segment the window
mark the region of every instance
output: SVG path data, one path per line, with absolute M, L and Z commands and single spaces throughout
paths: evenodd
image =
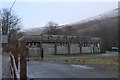
M 89 47 L 91 45 L 89 43 L 85 43 L 84 42 L 83 47 Z
M 96 43 L 94 43 L 94 47 L 98 47 L 98 44 Z

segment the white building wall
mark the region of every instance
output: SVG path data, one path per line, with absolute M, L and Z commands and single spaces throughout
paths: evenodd
M 58 54 L 62 54 L 64 51 L 63 52 L 63 47 L 61 46 L 57 46 L 57 52 Z
M 100 51 L 100 43 L 97 43 L 95 47 L 94 45 L 94 51 L 95 53 L 99 53 Z
M 68 53 L 67 45 L 62 47 L 63 52 L 61 53 L 65 54 Z
M 99 52 L 99 48 L 98 47 L 94 47 L 94 52 L 97 53 Z
M 54 44 L 48 44 L 44 43 L 43 46 L 44 54 L 54 54 Z
M 91 48 L 89 47 L 82 47 L 82 53 L 91 53 Z
M 35 56 L 40 55 L 40 48 L 34 47 L 30 47 L 29 49 L 28 47 L 29 56 Z
M 95 53 L 101 52 L 100 51 L 100 46 L 98 43 L 96 48 L 95 46 L 94 48 L 93 44 L 89 44 L 91 45 L 84 47 L 83 45 L 82 49 L 82 53 L 93 53 L 93 49 Z M 54 50 L 54 44 L 51 44 L 43 43 L 43 46 L 44 54 L 54 54 L 55 53 Z M 67 54 L 68 52 L 68 47 L 65 43 L 64 45 L 57 45 L 57 54 Z M 29 54 L 34 56 L 35 55 L 39 55 L 40 53 L 40 48 L 37 48 L 37 45 L 36 48 L 33 44 L 31 48 L 30 46 L 29 50 L 28 48 Z M 70 44 L 71 55 L 72 54 L 79 54 L 80 53 L 80 49 L 78 45 L 79 44 Z
M 64 54 L 68 53 L 67 50 L 67 45 L 63 45 L 65 46 L 57 46 L 57 54 Z
M 79 44 L 71 44 L 71 53 L 78 54 L 80 53 L 80 50 L 78 49 L 80 49 L 78 45 Z

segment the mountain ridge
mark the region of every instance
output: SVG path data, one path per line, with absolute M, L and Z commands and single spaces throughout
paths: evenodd
M 83 20 L 68 24 L 62 25 L 61 24 L 62 27 L 61 28 L 65 29 L 63 28 L 67 26 L 65 25 L 71 26 L 78 29 L 76 29 L 77 31 L 77 32 L 81 33 L 87 30 L 92 30 L 92 28 L 94 32 L 94 29 L 99 29 L 99 25 L 97 24 L 93 25 L 93 27 L 89 26 L 90 27 L 86 26 L 81 26 L 87 24 L 87 23 L 91 23 L 91 25 L 93 21 L 94 23 L 97 19 L 97 21 L 101 21 L 107 19 L 110 19 L 118 16 L 118 11 L 120 8 L 116 8 L 118 9 L 114 9 L 106 12 L 97 16 L 94 16 Z M 25 34 L 28 35 L 40 35 L 42 33 L 43 29 L 38 27 L 36 28 L 32 28 L 24 30 Z M 101 23 L 103 22 L 99 22 Z

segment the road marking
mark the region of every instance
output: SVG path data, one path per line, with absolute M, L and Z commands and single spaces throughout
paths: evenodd
M 83 65 L 74 65 L 74 64 L 70 66 L 82 68 L 85 69 L 94 69 L 94 68 Z

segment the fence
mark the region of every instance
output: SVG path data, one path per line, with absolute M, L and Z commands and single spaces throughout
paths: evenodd
M 10 66 L 11 78 L 14 80 L 18 80 L 20 78 L 19 75 L 16 65 L 14 55 L 13 57 L 12 53 L 10 53 Z

